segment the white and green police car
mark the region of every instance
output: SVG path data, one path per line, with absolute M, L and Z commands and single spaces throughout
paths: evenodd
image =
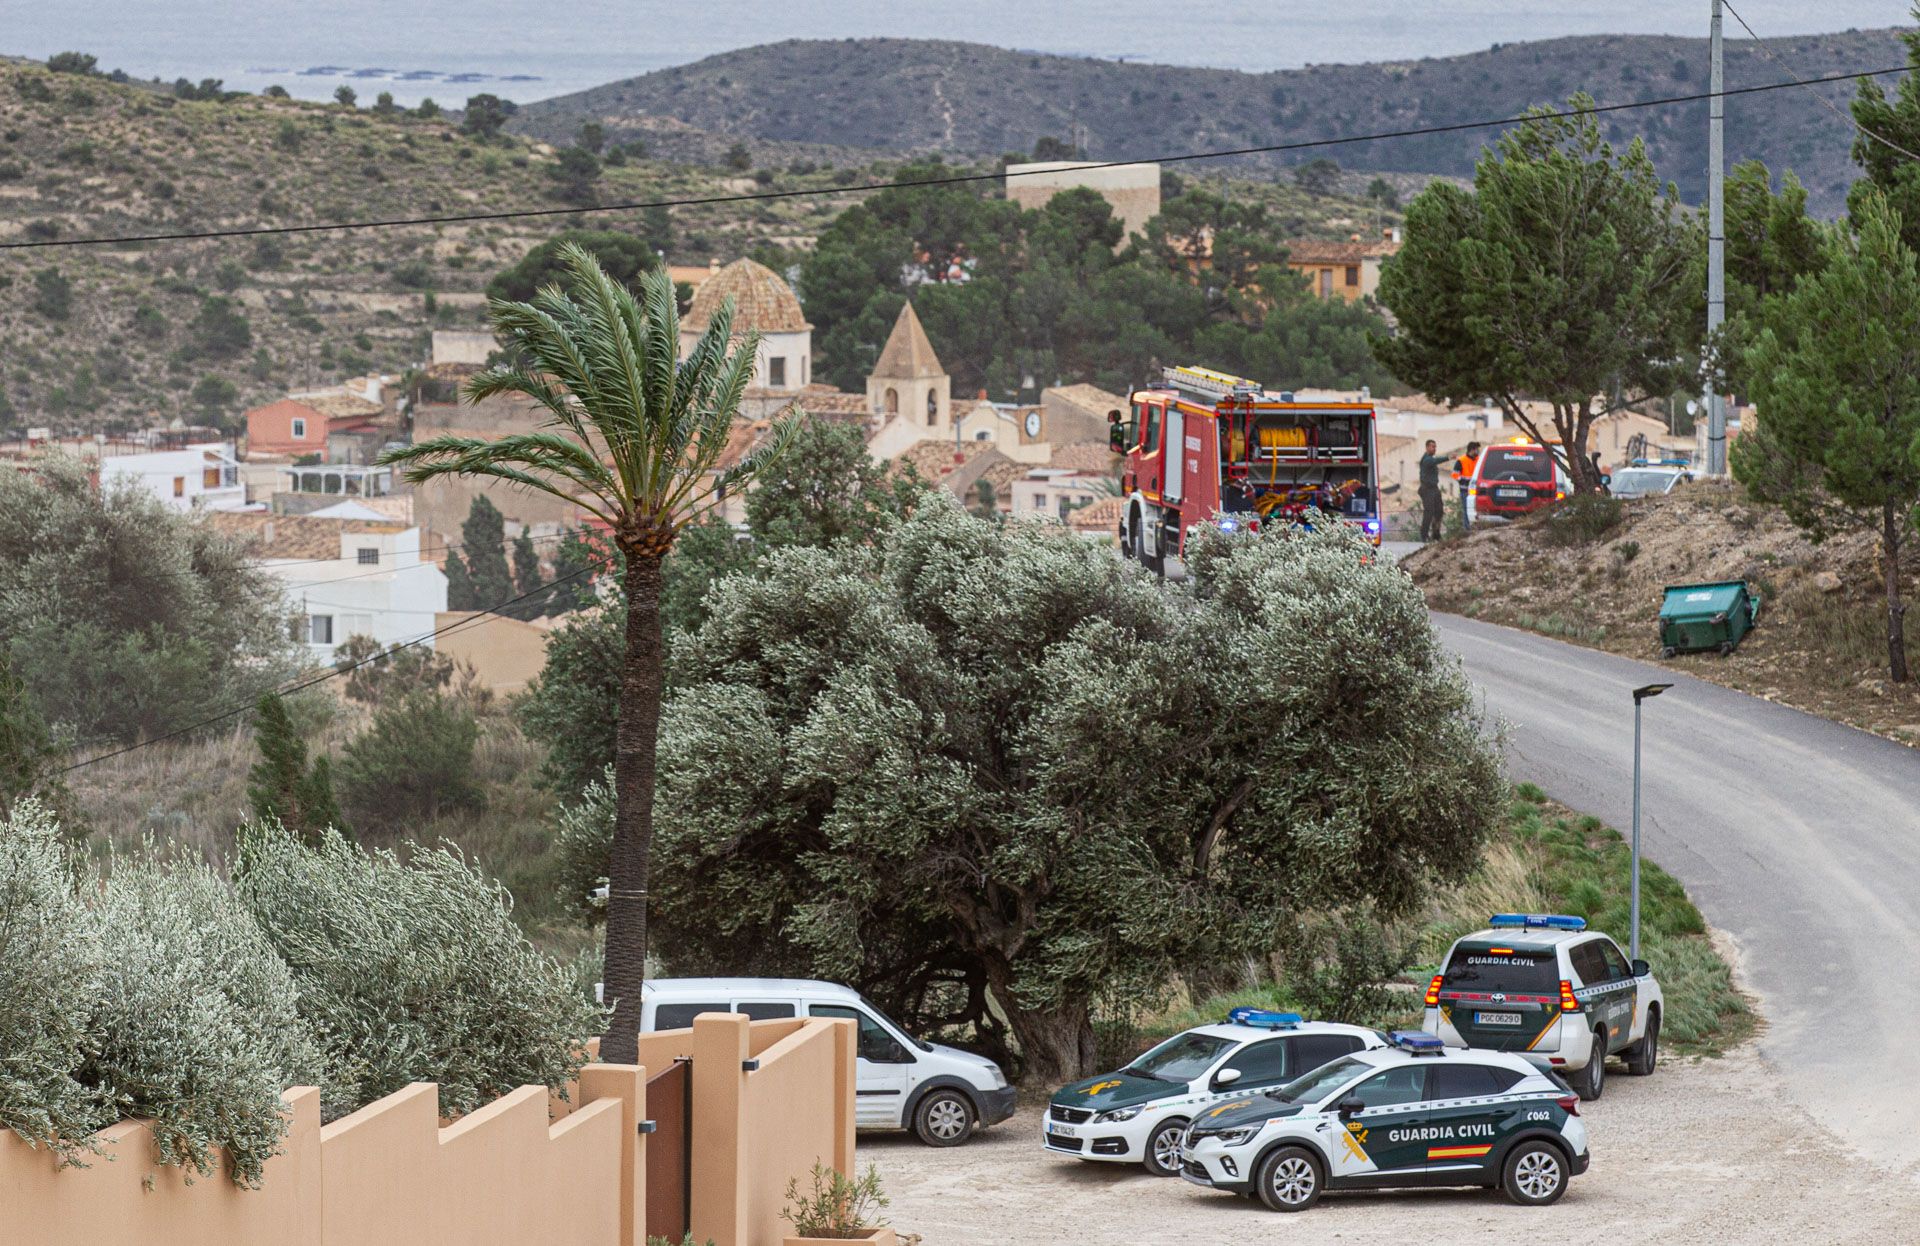
M 1423 1028 L 1451 1045 L 1524 1054 L 1537 1063 L 1564 1075 L 1583 1100 L 1599 1099 L 1604 1087 L 1606 1056 L 1620 1056 L 1631 1074 L 1650 1075 L 1655 1069 L 1664 996 L 1645 960 L 1630 961 L 1611 937 L 1587 930 L 1584 918 L 1541 914 L 1497 914 L 1490 919 L 1489 928 L 1457 940 L 1428 987 Z
M 1559 1199 L 1571 1177 L 1587 1170 L 1590 1156 L 1576 1096 L 1551 1074 L 1515 1055 L 1450 1049 L 1437 1037 L 1419 1030 L 1390 1034 L 1391 1047 L 1352 1054 L 1278 1088 L 1216 1104 L 1196 1116 L 1183 1141 L 1181 1175 L 1197 1185 L 1253 1196 L 1278 1212 L 1306 1211 L 1328 1190 L 1413 1187 L 1483 1186 L 1500 1188 L 1516 1203 L 1539 1206 Z
M 1355 1052 L 1384 1046 L 1381 1032 L 1356 1025 L 1303 1021 L 1297 1014 L 1236 1007 L 1223 1024 L 1196 1027 L 1162 1042 L 1122 1069 L 1068 1085 L 1053 1095 L 1043 1124 L 1043 1145 L 1047 1151 L 1093 1161 L 1142 1164 L 1153 1175 L 1172 1176 L 1178 1172 L 1181 1136 L 1194 1116 L 1217 1104 L 1284 1083 L 1322 1065 Z

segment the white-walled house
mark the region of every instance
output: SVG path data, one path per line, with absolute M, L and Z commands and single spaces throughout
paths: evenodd
M 99 460 L 100 480 L 104 487 L 116 479 L 131 480 L 172 509 L 237 510 L 247 505 L 246 491 L 232 442 L 202 442 L 178 448 L 121 453 L 106 447 Z
M 1038 518 L 1064 522 L 1074 510 L 1091 504 L 1111 494 L 1114 484 L 1112 476 L 1066 468 L 1038 468 L 1011 482 L 1012 517 L 1016 519 Z
M 722 267 L 701 285 L 680 325 L 680 353 L 683 358 L 710 325 L 713 317 L 727 299 L 734 303 L 732 334 L 736 339 L 751 331 L 760 334 L 755 373 L 749 388 L 786 395 L 795 394 L 811 383 L 811 329 L 795 293 L 781 276 L 755 261 L 742 258 Z
M 421 528 L 393 521 L 247 513 L 215 515 L 211 519 L 221 531 L 252 543 L 255 560 L 281 582 L 295 617 L 295 636 L 317 662 L 331 661 L 338 647 L 351 635 L 366 635 L 386 646 L 427 638 L 436 629 L 436 616 L 447 609 L 447 580 L 441 568 L 421 556 Z

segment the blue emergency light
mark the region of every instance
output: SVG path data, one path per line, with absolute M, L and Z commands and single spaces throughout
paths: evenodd
M 1228 1015 L 1228 1023 L 1279 1029 L 1295 1028 L 1304 1020 L 1298 1013 L 1269 1011 L 1248 1007 L 1235 1007 Z
M 1238 527 L 1238 522 L 1230 517 L 1221 516 L 1217 521 L 1219 529 L 1223 532 L 1228 533 L 1234 532 Z
M 1413 1054 L 1432 1054 L 1443 1050 L 1445 1045 L 1443 1041 L 1438 1035 L 1422 1031 L 1399 1030 L 1387 1034 L 1388 1040 L 1393 1046 Z
M 1582 917 L 1552 914 L 1529 914 L 1508 913 L 1491 915 L 1489 926 L 1493 928 L 1524 928 L 1581 931 L 1587 928 L 1587 921 Z

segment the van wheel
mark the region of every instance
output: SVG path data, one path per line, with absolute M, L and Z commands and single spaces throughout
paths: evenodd
M 1527 1206 L 1543 1206 L 1557 1201 L 1564 1192 L 1569 1178 L 1569 1166 L 1565 1157 L 1553 1144 L 1538 1140 L 1530 1140 L 1521 1143 L 1510 1152 L 1503 1166 L 1502 1186 L 1510 1201 Z
M 1170 1119 L 1157 1126 L 1148 1137 L 1142 1163 L 1148 1174 L 1160 1177 L 1176 1177 L 1180 1170 L 1180 1147 L 1188 1122 L 1182 1119 Z
M 964 1095 L 952 1089 L 938 1089 L 927 1094 L 915 1109 L 912 1127 L 915 1134 L 922 1143 L 934 1147 L 949 1147 L 963 1144 L 970 1138 L 975 1118 L 972 1102 Z
M 1606 1037 L 1603 1029 L 1595 1029 L 1592 1053 L 1587 1064 L 1571 1082 L 1581 1101 L 1597 1101 L 1602 1096 L 1605 1081 Z
M 1312 1153 L 1301 1147 L 1282 1147 L 1267 1157 L 1259 1166 L 1255 1184 L 1258 1197 L 1270 1209 L 1282 1212 L 1295 1212 L 1307 1210 L 1317 1202 L 1322 1192 L 1324 1180 L 1320 1163 Z
M 1627 1073 L 1637 1076 L 1651 1075 L 1657 1067 L 1660 1014 L 1656 1008 L 1650 1012 L 1642 1039 L 1629 1052 L 1626 1063 Z

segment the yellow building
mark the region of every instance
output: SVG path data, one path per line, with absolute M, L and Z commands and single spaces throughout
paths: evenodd
M 1313 295 L 1324 299 L 1338 297 L 1352 302 L 1377 292 L 1382 264 L 1401 248 L 1399 230 L 1387 230 L 1379 240 L 1367 241 L 1356 235 L 1346 241 L 1297 240 L 1288 243 L 1288 267 L 1306 277 Z

